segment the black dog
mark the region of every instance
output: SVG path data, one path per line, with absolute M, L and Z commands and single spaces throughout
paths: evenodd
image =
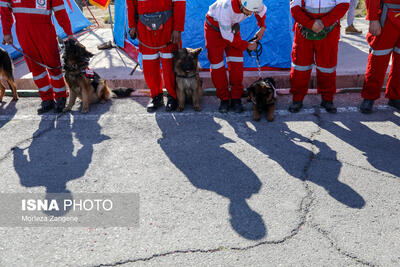
M 266 117 L 268 121 L 273 121 L 274 117 L 275 103 L 275 81 L 271 78 L 265 78 L 257 81 L 252 84 L 247 88 L 248 94 L 248 99 L 253 102 L 253 118 L 256 122 L 260 120 L 261 113 L 263 110 L 266 111 Z
M 14 101 L 18 100 L 18 96 L 16 86 L 14 79 L 13 70 L 13 64 L 11 60 L 10 56 L 4 49 L 0 48 L 0 75 L 5 79 L 12 90 L 13 92 L 13 99 Z M 5 93 L 5 89 L 4 85 L 0 82 L 0 102 L 2 102 L 3 97 Z

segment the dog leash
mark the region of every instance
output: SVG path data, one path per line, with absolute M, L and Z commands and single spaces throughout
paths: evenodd
M 12 47 L 19 52 L 25 57 L 29 59 L 33 62 L 47 69 L 58 69 L 62 68 L 61 66 L 55 67 L 50 67 L 37 61 L 33 59 L 28 55 L 23 52 L 23 51 L 18 48 L 13 44 L 11 44 Z
M 261 72 L 260 56 L 261 56 L 263 51 L 262 44 L 258 41 L 256 41 L 257 47 L 255 51 L 255 56 L 252 55 L 252 51 L 248 49 L 247 50 L 248 55 L 253 58 L 256 58 L 256 60 L 258 68 L 258 75 L 260 80 L 262 79 Z M 257 39 L 257 36 L 256 36 L 252 38 L 247 42 L 251 42 Z

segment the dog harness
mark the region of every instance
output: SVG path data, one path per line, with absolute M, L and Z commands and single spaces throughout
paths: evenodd
M 85 69 L 80 73 L 84 74 L 85 77 L 91 80 L 91 83 L 96 93 L 97 89 L 97 88 L 100 82 L 100 76 L 90 68 L 89 67 Z

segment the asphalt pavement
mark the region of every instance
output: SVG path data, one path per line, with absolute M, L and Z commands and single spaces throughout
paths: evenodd
M 380 98 L 372 115 L 360 114 L 357 108 L 360 98 L 358 94 L 341 94 L 336 98 L 340 113 L 333 115 L 319 109 L 319 96 L 307 96 L 304 110 L 297 114 L 287 113 L 288 96 L 279 97 L 274 123 L 264 119 L 259 122 L 252 121 L 251 104 L 246 102 L 246 111 L 241 114 L 221 114 L 217 112 L 217 100 L 213 97 L 203 97 L 201 112 L 194 112 L 189 104 L 183 113 L 167 113 L 162 110 L 149 115 L 144 108 L 149 99 L 144 97 L 115 99 L 105 104 L 93 105 L 89 114 L 80 114 L 78 103 L 71 113 L 59 115 L 52 113 L 39 117 L 35 111 L 40 102 L 39 98 L 23 98 L 16 103 L 7 96 L 0 105 L 0 192 L 5 193 L 44 193 L 48 191 L 76 193 L 95 192 L 132 192 L 140 195 L 140 220 L 138 227 L 103 228 L 73 227 L 56 228 L 42 227 L 0 227 L 0 266 L 288 266 L 400 266 L 400 112 L 386 105 L 386 99 Z

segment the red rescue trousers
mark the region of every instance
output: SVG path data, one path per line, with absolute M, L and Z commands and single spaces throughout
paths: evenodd
M 142 52 L 143 71 L 146 83 L 150 89 L 152 98 L 158 95 L 163 93 L 163 81 L 161 75 L 161 71 L 163 75 L 165 88 L 166 88 L 169 95 L 176 99 L 175 82 L 175 75 L 173 69 L 173 56 L 172 52 L 178 49 L 176 44 L 170 44 L 164 48 L 156 49 L 152 49 L 140 44 L 139 47 L 141 54 Z M 162 66 L 162 70 L 161 70 L 160 61 Z
M 364 83 L 362 91 L 362 98 L 370 100 L 375 100 L 379 98 L 384 81 L 390 58 L 393 54 L 393 60 L 387 83 L 387 86 L 385 96 L 390 99 L 400 99 L 400 25 L 399 25 L 395 25 L 389 18 L 387 18 L 379 36 L 374 36 L 368 32 L 367 40 L 370 45 L 370 50 Z M 400 16 L 399 19 L 399 24 L 400 24 Z
M 26 54 L 34 60 L 50 67 L 61 67 L 56 31 L 52 23 L 42 23 L 20 24 L 17 20 L 16 25 L 16 33 L 21 47 L 25 54 Z M 54 98 L 57 100 L 61 97 L 68 97 L 64 79 L 61 68 L 47 69 L 39 65 L 26 57 L 25 58 L 29 69 L 32 73 L 34 81 L 39 90 L 39 93 L 42 100 L 53 100 Z
M 237 99 L 241 99 L 243 92 L 243 51 L 230 45 L 226 40 L 222 38 L 221 33 L 217 31 L 205 23 L 205 34 L 207 53 L 208 58 L 210 62 L 210 71 L 212 80 L 216 90 L 217 97 L 222 100 Z M 229 83 L 228 85 L 228 80 L 224 60 L 224 53 L 225 51 L 229 74 Z M 231 91 L 229 94 L 229 85 L 231 86 Z
M 323 40 L 309 40 L 303 37 L 299 28 L 296 24 L 292 55 L 292 66 L 290 76 L 291 88 L 290 92 L 293 96 L 293 101 L 302 101 L 307 93 L 309 86 L 310 78 L 314 63 L 316 64 L 317 82 L 317 89 L 323 100 L 332 101 L 336 92 L 336 73 L 338 46 L 340 34 L 340 26 L 336 26 Z

